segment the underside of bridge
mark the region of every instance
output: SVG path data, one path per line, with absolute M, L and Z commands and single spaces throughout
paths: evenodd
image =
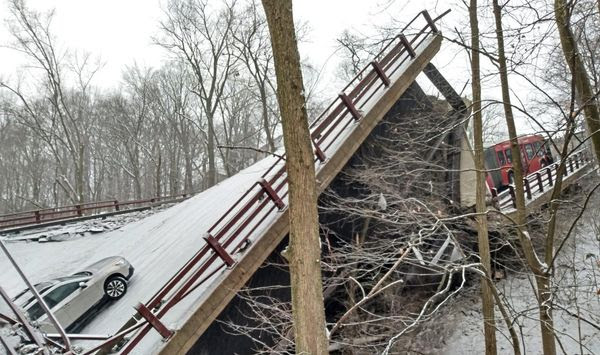
M 353 207 L 344 205 L 344 201 L 364 201 L 371 196 L 397 194 L 406 197 L 415 196 L 436 202 L 440 209 L 448 210 L 460 204 L 459 176 L 463 122 L 468 112 L 459 96 L 432 64 L 427 64 L 423 70 L 442 95 L 442 99 L 427 95 L 415 80 L 373 129 L 359 148 L 321 196 L 319 202 L 322 233 L 324 260 L 328 257 L 328 248 L 324 245 L 335 246 L 350 242 L 353 237 L 365 227 L 368 216 L 361 216 L 359 212 L 349 212 Z M 280 253 L 287 246 L 287 235 L 245 285 L 250 291 L 236 296 L 198 339 L 188 354 L 250 354 L 255 352 L 256 340 L 284 351 L 287 344 L 275 344 L 271 333 L 263 330 L 247 298 L 263 299 L 265 303 L 284 304 L 290 302 L 289 276 L 285 261 Z M 325 293 L 328 321 L 332 321 L 341 308 L 339 293 L 340 285 L 326 285 Z M 393 233 L 385 232 L 385 223 L 368 223 L 364 233 L 385 235 L 400 242 L 403 230 Z M 377 172 L 383 165 L 393 166 L 384 176 Z M 414 171 L 421 168 L 421 174 Z

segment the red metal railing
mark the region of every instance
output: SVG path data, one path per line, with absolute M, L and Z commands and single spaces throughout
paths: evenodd
M 215 222 L 204 237 L 207 243 L 143 306 L 153 313 L 147 317 L 140 313 L 143 319 L 123 330 L 105 342 L 83 353 L 91 354 L 104 347 L 109 346 L 130 333 L 139 330 L 128 342 L 121 354 L 127 354 L 134 349 L 142 339 L 165 314 L 179 302 L 225 267 L 230 267 L 235 262 L 231 256 L 241 250 L 251 237 L 268 228 L 277 217 L 277 212 L 285 208 L 285 199 L 288 193 L 287 176 L 285 169 L 285 156 L 279 156 L 273 163 L 251 187 Z M 368 111 L 372 105 L 379 101 L 379 96 L 402 72 L 402 67 L 418 55 L 423 43 L 438 31 L 434 23 L 450 11 L 448 11 L 433 20 L 426 11 L 422 11 L 400 32 L 403 32 L 418 19 L 425 19 L 425 24 L 409 41 L 401 34 L 392 39 L 370 64 L 358 73 L 321 115 L 310 124 L 311 134 L 315 150 L 315 162 L 318 169 L 327 162 L 327 154 L 335 154 L 337 145 L 353 130 L 346 129 L 362 118 L 362 111 Z
M 561 162 L 558 161 L 527 176 L 523 179 L 526 202 L 534 200 L 546 191 L 550 190 L 554 186 L 556 179 L 556 175 Z M 575 172 L 583 168 L 592 161 L 589 156 L 587 150 L 580 150 L 570 155 L 567 159 L 563 178 L 569 177 Z M 507 211 L 516 208 L 515 190 L 514 185 L 509 185 L 507 189 L 497 194 L 496 188 L 492 189 L 492 195 L 495 201 L 497 208 L 501 211 Z
M 191 196 L 190 194 L 180 194 L 176 195 L 156 197 L 145 199 L 125 201 L 111 200 L 82 203 L 82 204 L 64 206 L 0 215 L 0 231 L 6 229 L 59 221 L 75 219 L 80 217 L 109 212 L 123 212 L 140 207 L 181 201 Z

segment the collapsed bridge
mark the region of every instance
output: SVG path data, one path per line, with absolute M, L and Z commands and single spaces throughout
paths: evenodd
M 187 313 L 181 327 L 169 337 L 160 353 L 186 353 L 237 292 L 274 249 L 288 232 L 287 179 L 283 157 L 273 157 L 268 167 L 259 178 L 207 231 L 204 237 L 206 244 L 170 281 L 165 287 L 146 304 L 147 309 L 152 309 L 162 302 L 155 316 L 161 318 L 193 288 L 204 285 L 203 293 Z M 389 44 L 373 62 L 359 73 L 343 90 L 336 100 L 310 126 L 315 149 L 315 159 L 318 189 L 321 193 L 335 177 L 376 125 L 393 106 L 409 86 L 424 69 L 439 49 L 441 40 L 434 22 L 426 12 L 422 12 L 415 20 L 425 20 L 425 26 L 409 40 L 402 34 Z M 132 351 L 157 333 L 151 324 L 146 324 L 125 346 L 123 353 Z M 249 239 L 251 246 L 242 254 L 237 254 Z
M 59 266 L 68 269 L 74 264 L 87 262 L 90 258 L 119 254 L 127 258 L 137 269 L 128 292 L 119 302 L 110 306 L 85 329 L 88 334 L 114 334 L 99 341 L 101 337 L 80 335 L 76 337 L 84 349 L 83 354 L 106 353 L 117 343 L 121 354 L 143 354 L 155 352 L 166 354 L 187 353 L 288 233 L 287 176 L 285 169 L 285 156 L 270 156 L 208 190 L 168 210 L 103 237 L 87 241 L 72 241 L 64 248 L 50 245 L 40 246 L 44 253 L 53 253 L 64 259 Z M 406 36 L 402 33 L 395 38 L 342 91 L 321 116 L 311 123 L 311 137 L 314 143 L 317 186 L 321 193 L 327 188 L 382 119 L 392 110 L 421 73 L 425 73 L 452 106 L 457 129 L 453 132 L 455 143 L 462 148 L 462 122 L 468 114 L 464 103 L 430 62 L 439 50 L 442 38 L 435 24 L 443 15 L 433 19 L 424 10 L 408 24 L 419 27 L 414 34 Z M 453 201 L 460 202 L 463 180 L 458 174 L 466 163 L 460 153 L 450 158 L 454 173 L 447 193 Z M 31 273 L 41 277 L 49 273 L 40 265 L 31 265 Z M 18 259 L 27 258 L 26 250 L 16 251 Z M 69 250 L 77 250 L 77 256 L 70 255 Z

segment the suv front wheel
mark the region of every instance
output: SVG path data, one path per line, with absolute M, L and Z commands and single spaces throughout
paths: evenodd
M 105 283 L 104 287 L 104 291 L 107 297 L 112 300 L 116 300 L 121 298 L 125 294 L 127 290 L 127 281 L 123 277 L 119 276 L 111 276 Z

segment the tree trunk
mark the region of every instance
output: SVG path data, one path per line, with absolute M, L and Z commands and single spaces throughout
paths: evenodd
M 156 190 L 155 194 L 157 197 L 162 195 L 161 178 L 162 159 L 162 155 L 160 150 L 159 149 L 158 155 L 155 174 L 155 180 Z
M 569 10 L 574 5 L 568 5 L 566 0 L 555 0 L 554 4 L 556 21 L 559 33 L 561 44 L 566 61 L 571 71 L 575 85 L 580 104 L 582 105 L 588 131 L 592 141 L 596 158 L 600 163 L 600 115 L 597 104 L 596 96 L 591 86 L 588 74 L 580 54 L 578 51 L 576 42 L 569 23 Z
M 262 110 L 262 119 L 268 145 L 268 149 L 272 152 L 275 152 L 276 149 L 273 137 L 272 136 L 271 130 L 268 113 L 268 108 L 267 101 L 266 90 L 263 83 L 259 88 Z
M 480 259 L 484 268 L 485 276 L 483 276 L 481 282 L 482 312 L 484 320 L 485 349 L 486 355 L 493 355 L 497 354 L 496 343 L 496 329 L 494 315 L 494 303 L 493 294 L 490 286 L 485 278 L 490 279 L 491 267 L 487 220 L 485 200 L 486 196 L 484 156 L 483 145 L 483 135 L 481 105 L 481 87 L 479 53 L 479 34 L 477 12 L 477 0 L 470 0 L 469 13 L 471 32 L 471 45 L 472 49 L 471 58 L 473 104 L 473 119 L 476 179 L 476 205 L 478 232 L 478 243 Z
M 184 152 L 185 168 L 184 193 L 192 193 L 194 189 L 193 188 L 193 172 L 192 155 L 190 151 L 190 147 L 189 144 L 184 144 L 183 147 Z
M 215 158 L 215 137 L 213 117 L 209 114 L 207 118 L 208 128 L 207 146 L 208 162 L 208 169 L 207 184 L 207 188 L 214 186 L 217 182 L 217 174 Z
M 78 151 L 78 159 L 76 163 L 77 164 L 75 169 L 76 171 L 76 188 L 77 198 L 79 203 L 85 203 L 85 182 L 84 184 L 85 176 L 85 161 L 84 163 L 85 146 L 80 143 Z
M 271 36 L 277 80 L 277 96 L 282 117 L 282 121 L 289 187 L 290 243 L 288 253 L 291 280 L 292 304 L 296 350 L 296 354 L 328 354 L 328 345 L 325 320 L 320 262 L 321 251 L 318 226 L 317 199 L 314 162 L 304 95 L 302 76 L 294 26 L 291 0 L 262 0 L 263 6 L 265 10 Z
M 539 260 L 535 254 L 536 253 L 529 237 L 524 235 L 526 224 L 526 212 L 523 182 L 523 173 L 521 159 L 521 152 L 519 147 L 510 96 L 507 67 L 505 54 L 501 12 L 501 8 L 497 0 L 493 0 L 493 9 L 496 26 L 496 31 L 498 46 L 498 53 L 499 71 L 501 82 L 502 97 L 506 121 L 511 142 L 511 150 L 513 162 L 513 168 L 515 183 L 515 193 L 517 209 L 517 221 L 519 228 L 518 234 L 520 238 L 521 247 L 531 270 L 536 277 L 538 288 L 538 304 L 540 315 L 540 322 L 544 355 L 555 354 L 556 350 L 553 327 L 550 303 L 551 301 L 550 294 L 544 291 L 547 287 L 549 280 L 541 266 Z

